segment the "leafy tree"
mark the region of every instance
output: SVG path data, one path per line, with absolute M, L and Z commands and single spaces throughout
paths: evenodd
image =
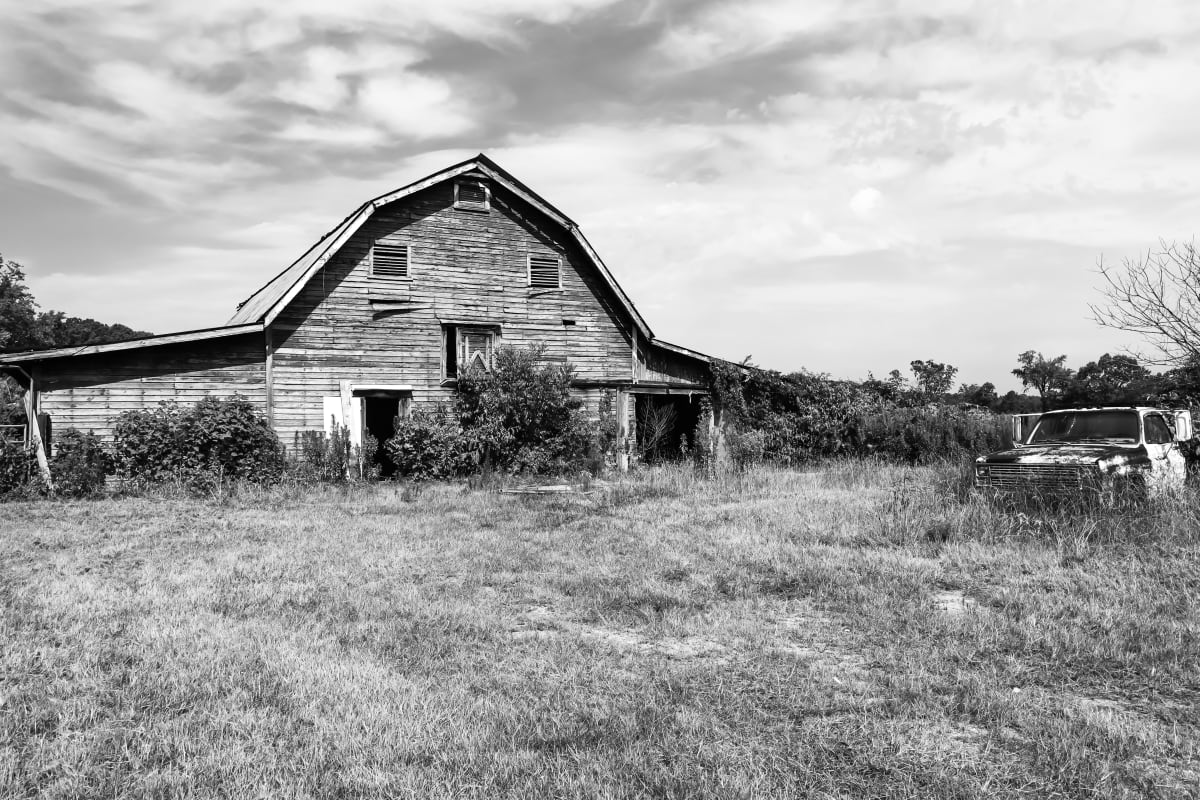
M 23 266 L 0 256 L 0 353 L 108 343 L 150 336 L 148 332 L 134 330 L 122 324 L 108 325 L 95 320 L 67 316 L 59 311 L 39 312 L 37 303 L 26 285 Z M 9 375 L 0 375 L 0 424 L 20 424 L 26 420 L 22 400 L 23 392 Z
M 994 383 L 986 382 L 982 384 L 964 384 L 960 386 L 959 392 L 964 402 L 988 408 L 997 401 L 998 397 Z
M 1047 359 L 1039 352 L 1030 350 L 1022 353 L 1018 356 L 1020 366 L 1012 371 L 1013 375 L 1020 378 L 1024 387 L 1036 389 L 1040 398 L 1043 412 L 1050 410 L 1051 402 L 1061 395 L 1072 375 L 1072 371 L 1065 367 L 1066 355 L 1060 355 L 1052 359 Z
M 49 311 L 38 315 L 37 325 L 38 335 L 43 347 L 70 347 L 109 343 L 151 336 L 148 332 L 135 330 L 121 324 L 109 325 L 90 318 L 69 317 L 58 311 Z
M 0 352 L 14 352 L 27 350 L 100 344 L 127 340 L 152 335 L 148 332 L 135 330 L 120 324 L 110 325 L 88 318 L 70 317 L 59 311 L 39 312 L 37 303 L 26 285 L 24 270 L 19 263 L 4 260 L 0 255 Z
M 6 260 L 0 254 L 0 352 L 11 352 L 36 348 L 40 346 L 41 340 L 38 334 L 37 315 L 37 305 L 32 295 L 26 286 L 23 267 L 18 263 Z
M 952 387 L 954 378 L 958 371 L 956 367 L 930 360 L 915 360 L 909 363 L 918 389 L 927 399 L 940 397 L 948 392 Z
M 886 379 L 879 379 L 869 372 L 867 378 L 859 386 L 862 390 L 883 400 L 892 403 L 907 405 L 912 402 L 914 393 L 907 378 L 898 370 L 891 370 Z
M 1156 392 L 1156 386 L 1149 370 L 1138 363 L 1137 359 L 1128 355 L 1113 355 L 1106 353 L 1097 360 L 1088 363 L 1079 369 L 1064 391 L 1064 400 L 1070 403 L 1094 406 L 1135 403 Z
M 890 381 L 878 379 L 869 371 L 867 377 L 859 386 L 862 390 L 868 393 L 887 401 L 895 401 L 897 396 L 893 386 Z
M 0 375 L 0 425 L 16 425 L 23 424 L 26 419 L 23 396 L 23 390 L 8 375 Z

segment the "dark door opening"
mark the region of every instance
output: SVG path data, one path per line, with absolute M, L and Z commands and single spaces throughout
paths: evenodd
M 388 395 L 372 395 L 363 397 L 363 424 L 364 432 L 375 438 L 379 443 L 374 462 L 379 465 L 381 477 L 391 477 L 395 472 L 395 466 L 387 455 L 383 444 L 394 435 L 396 417 L 403 417 L 407 409 L 407 398 L 396 394 Z
M 644 463 L 651 464 L 679 460 L 688 457 L 695 445 L 694 438 L 700 412 L 700 405 L 696 398 L 680 395 L 662 395 L 640 394 L 636 396 L 636 435 L 638 451 Z

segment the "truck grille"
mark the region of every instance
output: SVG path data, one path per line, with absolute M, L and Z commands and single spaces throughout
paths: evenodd
M 1004 491 L 1024 490 L 1043 491 L 1066 491 L 1099 487 L 1099 471 L 1096 466 L 1084 465 L 1023 464 L 993 464 L 987 466 L 988 474 L 979 478 L 981 487 Z

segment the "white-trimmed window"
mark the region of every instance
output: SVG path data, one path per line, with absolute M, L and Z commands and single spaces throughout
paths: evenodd
M 485 212 L 490 210 L 490 191 L 486 184 L 480 181 L 470 180 L 461 180 L 454 183 L 454 208 Z
M 371 255 L 371 276 L 385 278 L 409 278 L 410 250 L 408 244 L 396 244 L 376 242 L 372 248 Z
M 537 289 L 554 289 L 561 288 L 561 258 L 557 256 L 534 254 L 528 256 L 528 271 L 529 287 Z

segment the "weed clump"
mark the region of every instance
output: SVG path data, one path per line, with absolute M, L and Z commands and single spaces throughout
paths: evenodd
M 14 498 L 34 495 L 44 487 L 38 477 L 36 456 L 32 448 L 26 447 L 24 444 L 0 437 L 0 498 Z
M 56 452 L 50 466 L 55 491 L 63 496 L 75 498 L 92 497 L 103 493 L 106 477 L 112 473 L 114 468 L 112 456 L 100 440 L 92 432 L 84 433 L 75 429 L 68 429 L 58 434 Z

